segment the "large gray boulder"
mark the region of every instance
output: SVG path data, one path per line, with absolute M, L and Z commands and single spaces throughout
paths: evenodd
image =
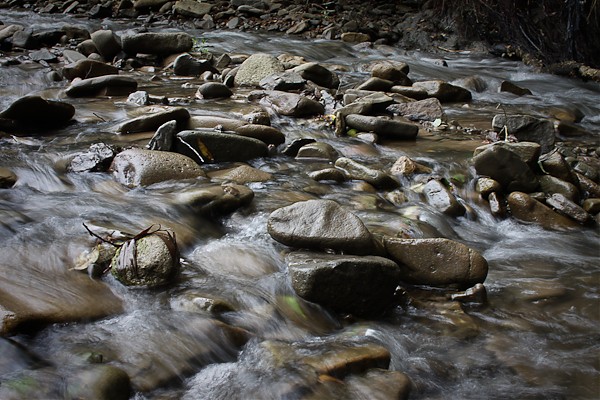
M 484 282 L 488 272 L 488 264 L 484 257 L 478 252 L 461 243 L 443 238 L 425 239 L 401 239 L 385 237 L 384 241 L 385 249 L 392 259 L 401 267 L 401 279 L 406 282 L 419 285 L 426 285 L 438 287 L 446 287 L 450 286 L 465 289 L 471 287 L 476 284 Z
M 192 159 L 181 154 L 169 152 L 132 148 L 119 153 L 112 162 L 111 169 L 117 181 L 128 187 L 145 186 L 164 181 L 178 179 L 191 179 L 205 176 L 205 174 L 198 164 Z
M 301 248 L 342 251 L 349 254 L 365 255 L 371 253 L 374 247 L 371 234 L 360 219 L 354 214 L 348 211 L 332 200 L 309 200 L 296 203 L 276 210 L 269 216 L 267 228 L 269 233 L 276 241 L 292 247 Z
M 19 125 L 27 127 L 43 127 L 47 128 L 61 126 L 69 122 L 75 114 L 75 107 L 68 103 L 60 101 L 48 100 L 44 99 L 40 96 L 30 95 L 18 99 L 8 106 L 9 107 L 0 113 L 0 119 L 5 119 L 14 121 Z
M 179 33 L 171 32 L 146 32 L 136 34 L 126 35 L 122 37 L 122 46 L 124 51 L 128 54 L 134 55 L 138 53 L 164 55 L 175 54 L 190 51 L 193 46 L 193 39 L 189 34 L 180 32 Z
M 343 171 L 345 175 L 348 179 L 364 181 L 372 185 L 376 188 L 383 189 L 394 189 L 400 186 L 399 182 L 390 175 L 378 169 L 371 168 L 346 157 L 340 157 L 335 162 L 335 167 Z
M 188 156 L 200 163 L 204 163 L 234 161 L 246 161 L 256 158 L 268 156 L 268 149 L 266 144 L 260 140 L 249 137 L 241 136 L 234 133 L 223 133 L 206 130 L 187 130 L 178 133 L 175 145 L 175 151 Z
M 111 273 L 118 281 L 127 286 L 144 286 L 150 288 L 164 285 L 170 282 L 178 273 L 180 266 L 179 254 L 176 241 L 173 235 L 164 231 L 160 231 L 138 239 L 132 239 L 123 244 L 117 251 L 111 262 Z
M 383 313 L 393 300 L 395 291 L 400 281 L 400 269 L 396 263 L 386 258 L 374 256 L 363 256 L 334 255 L 306 252 L 293 252 L 288 255 L 286 259 L 293 287 L 297 294 L 304 299 L 334 310 L 338 312 L 354 314 L 360 316 L 370 316 Z
M 500 114 L 495 116 L 492 121 L 493 129 L 497 132 L 501 132 L 505 126 L 509 134 L 515 137 L 521 142 L 534 142 L 540 144 L 542 153 L 546 153 L 553 149 L 555 141 L 555 131 L 553 121 L 526 115 L 508 115 Z
M 93 97 L 98 95 L 115 96 L 125 96 L 137 90 L 137 81 L 133 78 L 128 76 L 114 75 L 106 75 L 98 77 L 80 80 L 75 80 L 65 91 L 66 94 L 71 97 Z
M 507 192 L 517 191 L 532 192 L 538 188 L 539 184 L 538 179 L 526 163 L 514 152 L 502 146 L 492 146 L 473 157 L 473 161 L 477 174 L 481 176 L 487 176 L 499 182 Z
M 241 64 L 235 76 L 235 84 L 239 86 L 259 86 L 261 80 L 272 74 L 280 73 L 284 71 L 283 64 L 275 57 L 271 55 L 262 53 L 258 53 L 250 56 Z
M 410 123 L 378 117 L 352 114 L 345 117 L 346 126 L 365 132 L 373 132 L 382 137 L 390 139 L 411 140 L 416 138 L 418 134 L 418 126 Z

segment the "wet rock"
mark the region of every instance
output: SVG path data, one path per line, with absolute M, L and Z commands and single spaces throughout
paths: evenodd
M 91 39 L 98 53 L 107 61 L 112 61 L 113 59 L 122 49 L 119 37 L 111 30 L 99 30 L 91 33 Z M 81 53 L 86 54 L 85 51 Z
M 71 97 L 92 97 L 100 95 L 111 96 L 118 96 L 127 95 L 137 90 L 137 83 L 135 79 L 131 77 L 118 75 L 106 75 L 100 77 L 90 78 L 72 82 L 70 86 L 65 91 L 66 94 Z
M 113 160 L 116 154 L 115 149 L 111 146 L 104 143 L 95 143 L 90 146 L 87 152 L 81 153 L 75 156 L 70 162 L 67 169 L 72 172 L 102 172 L 107 171 Z
M 85 58 L 64 66 L 62 70 L 62 73 L 65 78 L 71 80 L 78 78 L 84 79 L 97 77 L 107 75 L 118 75 L 119 71 L 117 68 L 109 64 Z
M 423 192 L 429 204 L 445 214 L 456 217 L 462 216 L 466 213 L 466 209 L 464 205 L 460 203 L 449 189 L 440 181 L 436 179 L 431 179 L 423 188 Z
M 264 125 L 252 124 L 247 124 L 235 129 L 235 132 L 239 135 L 256 139 L 260 140 L 268 145 L 271 144 L 276 146 L 281 144 L 285 142 L 285 135 L 279 130 L 273 127 Z
M 271 125 L 270 118 L 269 114 L 262 108 L 251 112 L 247 114 L 243 115 L 242 120 L 249 124 L 253 124 L 269 126 Z
M 179 0 L 175 2 L 173 8 L 173 12 L 177 14 L 193 18 L 201 18 L 210 12 L 212 8 L 212 4 L 208 3 L 200 2 L 193 0 Z
M 93 278 L 101 278 L 103 274 L 109 270 L 112 259 L 114 257 L 117 248 L 108 243 L 104 243 L 99 244 L 94 247 L 83 252 L 78 256 L 75 262 L 74 270 L 87 272 L 88 275 Z
M 576 172 L 574 175 L 575 179 L 575 182 L 580 190 L 582 197 L 591 197 L 596 198 L 600 197 L 600 187 L 597 183 L 592 180 L 581 174 Z
M 14 172 L 7 168 L 1 167 L 0 168 L 0 189 L 11 188 L 15 184 L 17 180 L 17 176 Z
M 450 102 L 467 102 L 471 100 L 472 96 L 470 91 L 459 86 L 456 86 L 440 80 L 432 80 L 413 83 L 413 87 L 417 90 L 425 91 L 429 97 L 437 98 L 441 103 Z
M 396 85 L 406 86 L 410 86 L 414 83 L 407 77 L 408 71 L 408 65 L 405 64 L 401 65 L 397 65 L 390 63 L 378 63 L 371 67 L 371 76 L 391 81 Z
M 317 85 L 332 89 L 338 89 L 340 82 L 336 73 L 315 62 L 311 62 L 302 64 L 292 69 L 292 71 L 298 73 L 303 79 L 314 82 Z
M 371 168 L 357 162 L 349 158 L 341 157 L 336 160 L 335 167 L 343 171 L 348 179 L 361 180 L 366 182 L 380 189 L 394 189 L 399 187 L 401 185 L 393 177 L 383 171 Z
M 545 171 L 551 175 L 564 181 L 574 183 L 575 179 L 572 173 L 571 169 L 569 165 L 565 160 L 563 156 L 557 151 L 552 151 L 545 154 L 539 158 L 544 171 Z
M 303 95 L 278 91 L 265 91 L 261 100 L 262 104 L 272 107 L 277 114 L 286 116 L 299 117 L 307 117 L 324 114 L 325 110 L 322 104 Z
M 0 376 L 5 376 L 9 374 L 13 374 L 24 369 L 29 369 L 42 366 L 46 363 L 39 358 L 39 357 L 29 351 L 21 344 L 8 338 L 0 337 L 0 352 L 3 356 L 0 360 Z
M 34 51 L 29 54 L 29 56 L 32 61 L 39 62 L 41 61 L 49 63 L 56 63 L 58 60 L 57 56 L 46 49 L 42 49 L 40 50 Z
M 585 211 L 592 215 L 596 215 L 596 214 L 600 213 L 600 199 L 598 198 L 590 198 L 583 201 L 582 207 Z
M 295 203 L 289 206 L 280 208 L 270 214 L 267 227 L 269 234 L 278 242 L 293 247 L 315 249 L 330 249 L 359 255 L 370 254 L 373 249 L 373 244 L 371 235 L 360 219 L 354 214 L 348 211 L 332 200 L 309 200 Z
M 516 191 L 509 194 L 507 200 L 511 215 L 521 221 L 534 223 L 539 225 L 546 229 L 561 230 L 576 228 L 580 226 L 574 221 L 555 212 L 550 208 L 541 203 L 525 193 Z
M 534 142 L 540 144 L 542 154 L 552 150 L 555 142 L 555 130 L 552 121 L 546 119 L 542 119 L 527 115 L 507 115 L 500 114 L 495 116 L 492 121 L 493 129 L 497 132 L 501 132 L 505 126 L 509 134 L 515 137 L 521 142 Z
M 127 54 L 134 55 L 139 53 L 163 55 L 175 54 L 190 51 L 193 46 L 193 39 L 189 34 L 180 32 L 146 32 L 122 36 L 122 48 Z
M 25 49 L 34 49 L 39 48 L 39 42 L 34 38 L 32 28 L 25 28 L 22 30 L 18 30 L 13 33 L 12 38 L 12 46 L 15 47 Z
M 185 108 L 179 107 L 169 108 L 165 109 L 161 108 L 154 108 L 150 107 L 147 111 L 147 115 L 143 115 L 125 122 L 117 127 L 117 131 L 121 134 L 127 134 L 139 132 L 152 131 L 156 130 L 161 126 L 166 123 L 173 120 L 183 124 L 190 118 L 189 112 Z
M 507 192 L 519 190 L 529 192 L 533 192 L 539 186 L 539 182 L 537 178 L 526 163 L 514 152 L 502 146 L 491 146 L 475 156 L 473 161 L 477 174 L 481 176 L 486 176 L 498 181 Z
M 299 73 L 291 71 L 284 71 L 286 72 L 272 74 L 262 79 L 259 83 L 260 87 L 267 90 L 286 91 L 302 90 L 306 86 L 306 81 Z
M 13 36 L 15 32 L 21 31 L 25 28 L 21 25 L 11 24 L 9 25 L 2 26 L 2 29 L 0 29 L 0 42 L 4 41 L 4 40 Z
M 235 77 L 235 84 L 239 86 L 259 86 L 261 80 L 273 74 L 284 72 L 283 64 L 275 57 L 267 54 L 258 53 L 252 55 L 242 63 Z
M 484 92 L 488 88 L 488 84 L 486 80 L 485 80 L 479 76 L 470 76 L 468 77 L 462 78 L 454 82 L 457 84 L 457 85 L 474 92 L 480 93 Z
M 232 133 L 223 133 L 200 130 L 187 130 L 177 133 L 178 139 L 175 144 L 175 150 L 179 153 L 186 155 L 201 163 L 233 161 L 247 161 L 254 158 L 264 157 L 268 155 L 267 145 L 263 142 L 257 139 L 242 136 Z
M 334 181 L 339 183 L 346 181 L 346 177 L 344 173 L 340 169 L 334 168 L 321 169 L 323 170 L 314 171 L 308 174 L 310 178 L 319 181 Z
M 410 86 L 395 85 L 389 90 L 393 93 L 396 93 L 403 96 L 416 100 L 422 100 L 432 97 L 428 95 L 426 90 L 422 88 Z
M 62 126 L 66 124 L 71 120 L 75 113 L 75 107 L 68 103 L 60 101 L 48 100 L 44 99 L 40 96 L 30 95 L 18 99 L 11 104 L 4 111 L 0 112 L 0 119 L 6 119 L 14 121 L 19 125 L 34 128 L 50 128 Z
M 357 43 L 368 42 L 370 41 L 370 37 L 368 34 L 356 32 L 346 32 L 341 34 L 341 39 L 343 42 L 352 43 Z
M 215 82 L 208 82 L 201 85 L 198 89 L 196 93 L 196 97 L 202 99 L 225 98 L 232 97 L 233 93 L 227 86 L 221 83 Z
M 294 157 L 298 154 L 299 149 L 308 144 L 316 142 L 315 141 L 315 139 L 309 138 L 299 138 L 301 139 L 296 139 L 294 140 L 290 143 L 281 151 L 282 153 L 283 154 L 287 156 Z
M 511 93 L 518 96 L 531 95 L 532 95 L 532 93 L 529 89 L 525 88 L 523 88 L 509 81 L 503 81 L 500 86 L 498 90 L 498 92 L 506 92 Z
M 310 24 L 306 21 L 302 21 L 295 24 L 286 31 L 286 34 L 298 34 L 303 32 L 307 30 L 310 26 Z
M 484 285 L 479 283 L 474 286 L 460 293 L 454 293 L 449 296 L 451 300 L 458 301 L 462 303 L 470 304 L 485 305 L 487 302 L 487 291 Z
M 379 91 L 384 92 L 390 91 L 394 83 L 391 81 L 375 77 L 371 77 L 366 81 L 357 86 L 355 89 L 360 90 Z
M 235 131 L 246 124 L 246 122 L 235 119 L 213 116 L 192 116 L 189 120 L 186 126 L 187 129 L 202 129 L 200 128 L 214 129 L 220 131 Z
M 324 160 L 333 161 L 339 157 L 339 153 L 330 144 L 322 142 L 313 142 L 315 143 L 310 143 L 303 146 L 298 150 L 296 157 L 298 159 L 320 159 Z
M 345 120 L 347 126 L 361 131 L 372 132 L 384 138 L 402 140 L 410 140 L 415 139 L 418 133 L 418 126 L 400 121 L 392 120 L 383 118 L 353 114 L 346 117 Z
M 236 167 L 214 171 L 208 173 L 209 177 L 214 180 L 218 180 L 229 181 L 240 184 L 244 184 L 252 182 L 264 182 L 272 180 L 273 175 L 267 172 L 257 169 L 245 164 Z
M 381 369 L 371 369 L 363 375 L 351 375 L 344 381 L 348 387 L 349 392 L 357 398 L 370 399 L 387 399 L 408 400 L 412 388 L 412 382 L 406 374 L 398 371 L 392 371 Z
M 393 301 L 395 291 L 400 281 L 399 267 L 392 261 L 383 257 L 369 256 L 364 257 L 332 255 L 307 252 L 293 252 L 286 257 L 293 288 L 300 297 L 338 312 L 349 313 L 360 316 L 370 316 L 382 314 Z
M 591 220 L 591 215 L 582 208 L 571 199 L 564 195 L 560 193 L 554 193 L 546 199 L 546 204 L 551 207 L 557 212 L 574 220 L 581 224 L 588 224 Z
M 111 263 L 111 273 L 118 281 L 127 286 L 144 286 L 149 288 L 161 286 L 171 282 L 178 272 L 180 268 L 179 254 L 176 242 L 172 235 L 165 232 L 159 232 L 137 239 L 133 239 L 127 242 L 116 251 Z
M 177 131 L 178 133 L 177 124 L 178 124 L 176 120 L 172 120 L 163 124 L 158 128 L 153 136 L 150 141 L 147 147 L 150 150 L 166 151 L 170 151 L 173 149 L 173 145 Z
M 432 98 L 423 100 L 398 104 L 398 103 L 388 106 L 386 110 L 390 112 L 404 117 L 410 120 L 434 121 L 437 119 L 446 120 L 446 116 L 439 100 L 435 98 Z
M 476 182 L 475 189 L 485 199 L 487 199 L 491 193 L 495 192 L 499 192 L 503 189 L 500 183 L 493 179 L 485 177 L 481 177 L 483 178 L 478 178 Z
M 48 271 L 41 266 L 29 263 L 25 265 L 12 265 L 0 264 L 0 336 L 18 333 L 21 328 L 26 326 L 30 329 L 48 324 L 82 321 L 88 321 L 114 315 L 122 312 L 122 303 L 104 283 L 92 280 L 86 275 L 67 270 L 53 271 L 50 276 Z
M 120 153 L 114 158 L 111 168 L 116 180 L 127 187 L 145 186 L 164 181 L 175 179 L 192 179 L 205 176 L 203 171 L 194 160 L 181 154 L 174 153 L 163 151 L 159 151 L 131 148 Z
M 488 264 L 484 257 L 478 252 L 458 242 L 442 238 L 428 239 L 401 239 L 385 237 L 384 241 L 385 249 L 391 257 L 401 268 L 401 280 L 414 284 L 441 287 L 452 286 L 466 289 L 478 283 L 483 283 L 488 273 Z
M 174 60 L 173 65 L 173 74 L 180 76 L 199 76 L 208 71 L 215 73 L 218 72 L 212 65 L 209 60 L 201 60 L 194 57 L 189 54 L 185 53 L 180 55 Z
M 502 141 L 492 143 L 477 147 L 474 151 L 474 155 L 477 155 L 486 150 L 493 147 L 502 147 L 507 149 L 518 155 L 524 162 L 528 164 L 531 168 L 535 168 L 540 157 L 541 147 L 539 144 L 532 142 L 519 142 L 515 143 Z
M 493 216 L 500 218 L 504 218 L 508 215 L 508 211 L 506 205 L 506 200 L 502 195 L 497 192 L 493 192 L 488 195 L 488 199 L 490 210 Z
M 431 168 L 416 162 L 406 156 L 400 156 L 395 162 L 390 169 L 390 173 L 397 175 L 401 175 L 410 176 L 414 174 L 427 174 L 432 173 L 433 170 Z
M 250 203 L 254 197 L 254 192 L 245 186 L 232 184 L 226 184 L 200 188 L 177 194 L 175 197 L 176 202 L 190 208 L 195 212 L 201 215 L 209 217 L 215 215 L 219 215 L 228 214 Z
M 126 372 L 119 368 L 109 365 L 96 364 L 96 365 L 85 366 L 74 374 L 68 377 L 66 384 L 69 398 L 84 398 L 102 400 L 126 400 L 130 398 L 132 391 L 130 379 Z
M 92 39 L 88 39 L 83 41 L 76 46 L 76 50 L 80 53 L 87 57 L 91 55 L 92 54 L 99 54 L 99 52 L 95 44 Z
M 550 195 L 555 193 L 559 193 L 563 195 L 573 202 L 579 202 L 579 192 L 576 186 L 571 183 L 562 180 L 549 175 L 544 175 L 539 178 L 540 186 L 540 190 Z

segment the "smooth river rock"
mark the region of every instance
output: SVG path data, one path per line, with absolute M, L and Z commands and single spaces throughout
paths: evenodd
M 97 77 L 107 75 L 116 75 L 120 72 L 115 66 L 99 61 L 85 58 L 64 66 L 62 70 L 62 73 L 65 78 L 71 80 L 78 78 L 84 79 Z
M 397 262 L 401 270 L 401 279 L 409 283 L 420 285 L 426 285 L 438 287 L 446 287 L 450 286 L 465 289 L 473 286 L 478 283 L 483 283 L 488 273 L 488 264 L 484 257 L 478 252 L 461 243 L 444 238 L 424 239 L 401 239 L 385 237 L 384 241 L 385 249 L 393 260 Z
M 117 127 L 117 131 L 122 134 L 126 134 L 149 131 L 154 131 L 164 124 L 173 120 L 183 124 L 190 119 L 190 115 L 186 108 L 178 107 L 160 108 L 152 107 L 148 107 L 146 111 L 145 115 L 126 121 Z
M 184 155 L 172 152 L 149 150 L 133 148 L 124 151 L 115 156 L 111 168 L 116 180 L 127 187 L 145 186 L 168 180 L 179 179 L 192 179 L 201 177 L 205 177 L 205 173 L 194 160 Z
M 445 214 L 456 217 L 464 215 L 466 212 L 466 208 L 461 204 L 450 190 L 440 181 L 436 179 L 431 179 L 423 188 L 423 192 L 429 204 Z
M 413 89 L 425 91 L 429 97 L 437 98 L 441 102 L 467 102 L 471 100 L 472 96 L 470 91 L 462 87 L 451 84 L 441 80 L 433 80 L 429 81 L 414 82 Z
M 93 97 L 98 95 L 115 96 L 125 96 L 137 90 L 137 81 L 132 77 L 117 75 L 105 75 L 103 76 L 80 80 L 75 80 L 69 87 L 65 89 L 65 93 L 71 97 Z
M 315 62 L 310 62 L 308 63 L 302 64 L 292 69 L 292 71 L 299 74 L 303 79 L 311 81 L 320 86 L 332 89 L 337 89 L 340 83 L 339 79 L 336 73 L 321 65 Z
M 268 156 L 268 149 L 266 144 L 260 140 L 249 137 L 241 136 L 234 133 L 223 133 L 205 130 L 187 130 L 178 133 L 175 143 L 175 151 L 188 156 L 200 163 L 206 163 L 232 161 L 247 161 L 251 159 Z
M 121 40 L 123 49 L 126 53 L 134 55 L 138 53 L 163 55 L 175 54 L 190 51 L 193 46 L 193 38 L 189 34 L 180 32 L 147 32 L 128 35 L 124 35 Z
M 301 248 L 342 251 L 351 254 L 363 255 L 372 253 L 374 245 L 371 234 L 360 219 L 354 214 L 348 211 L 332 200 L 310 200 L 298 202 L 276 210 L 269 216 L 267 228 L 269 233 L 276 241 L 292 247 Z
M 497 114 L 492 121 L 494 131 L 501 132 L 505 126 L 509 134 L 515 137 L 521 142 L 534 142 L 540 144 L 542 153 L 546 153 L 552 150 L 555 140 L 555 130 L 552 120 L 539 118 L 527 115 L 511 115 Z
M 348 179 L 361 180 L 366 182 L 380 189 L 394 189 L 399 187 L 400 183 L 390 175 L 380 170 L 371 168 L 366 166 L 346 157 L 340 157 L 335 162 L 335 167 L 343 171 Z
M 28 127 L 41 127 L 50 128 L 64 125 L 70 121 L 75 113 L 75 107 L 68 103 L 60 101 L 48 100 L 36 95 L 31 95 L 19 98 L 11 104 L 5 110 L 0 113 L 0 119 L 6 119 L 15 121 L 20 125 Z
M 342 313 L 349 313 L 361 316 L 371 316 L 383 313 L 393 300 L 395 291 L 400 281 L 400 269 L 396 263 L 386 258 L 374 256 L 353 256 L 333 255 L 308 252 L 292 252 L 286 258 L 292 282 L 292 286 L 298 295 L 307 300 Z
M 562 230 L 574 228 L 578 228 L 580 226 L 574 221 L 553 211 L 552 209 L 529 196 L 528 194 L 516 191 L 511 193 L 507 198 L 509 208 L 512 216 L 522 221 L 538 224 L 546 229 Z
M 410 123 L 378 117 L 369 116 L 354 114 L 346 116 L 345 121 L 347 126 L 365 132 L 373 132 L 385 138 L 392 139 L 397 139 L 412 140 L 416 138 L 419 130 L 418 126 Z
M 250 56 L 240 66 L 234 79 L 235 81 L 235 85 L 242 86 L 259 86 L 261 80 L 272 74 L 284 72 L 283 64 L 275 57 L 271 55 L 262 53 L 258 53 Z
M 227 184 L 221 185 L 213 185 L 175 194 L 175 202 L 184 206 L 188 207 L 198 214 L 209 217 L 211 216 L 228 214 L 239 208 L 249 204 L 254 197 L 254 191 L 243 185 Z

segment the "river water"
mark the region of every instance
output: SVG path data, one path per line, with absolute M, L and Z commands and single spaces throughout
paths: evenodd
M 122 98 L 99 99 L 66 99 L 76 107 L 76 124 L 40 137 L 0 136 L 1 165 L 12 169 L 20 177 L 15 188 L 0 191 L 0 264 L 37 270 L 39 285 L 47 279 L 53 290 L 71 290 L 52 276 L 72 266 L 74 258 L 92 243 L 81 223 L 133 232 L 158 222 L 177 231 L 185 265 L 180 279 L 170 287 L 149 291 L 126 289 L 109 276 L 102 279 L 124 301 L 124 313 L 96 321 L 52 325 L 11 338 L 52 365 L 59 375 L 78 368 L 82 352 L 95 351 L 119 359 L 119 353 L 134 354 L 128 361 L 135 364 L 140 354 L 152 355 L 152 359 L 188 365 L 177 384 L 161 384 L 157 390 L 135 394 L 136 399 L 197 398 L 282 398 L 291 383 L 303 383 L 303 375 L 292 369 L 260 363 L 264 340 L 309 346 L 340 342 L 380 344 L 392 353 L 390 369 L 406 373 L 414 383 L 411 399 L 595 399 L 600 395 L 600 235 L 596 227 L 561 233 L 491 216 L 485 203 L 473 195 L 474 174 L 468 162 L 474 148 L 482 144 L 482 135 L 421 132 L 416 142 L 373 145 L 351 138 L 336 138 L 324 123 L 273 116 L 272 123 L 289 138 L 310 137 L 332 144 L 339 152 L 371 166 L 388 167 L 402 154 L 432 166 L 437 175 L 448 178 L 460 172 L 469 178 L 459 192 L 472 210 L 467 217 L 450 218 L 427 206 L 418 193 L 405 189 L 409 202 L 393 207 L 380 193 L 365 191 L 351 183 L 334 186 L 313 182 L 306 173 L 327 166 L 326 162 L 298 161 L 281 155 L 250 161 L 251 166 L 273 173 L 273 181 L 248 185 L 256 194 L 251 205 L 219 220 L 207 220 L 192 214 L 173 203 L 170 193 L 185 189 L 182 183 L 167 182 L 143 189 L 124 189 L 108 174 L 72 174 L 64 168 L 71 156 L 100 141 L 121 146 L 147 144 L 148 135 L 116 136 L 111 127 L 135 115 L 135 107 L 125 105 Z M 269 212 L 293 202 L 313 198 L 333 199 L 356 213 L 372 231 L 421 237 L 445 237 L 462 242 L 480 251 L 490 264 L 487 280 L 488 306 L 457 311 L 446 303 L 429 302 L 402 304 L 376 320 L 350 320 L 295 298 L 284 261 L 284 249 L 265 232 Z M 577 139 L 579 144 L 597 146 L 600 135 L 600 86 L 538 73 L 517 62 L 466 53 L 434 55 L 386 47 L 358 51 L 341 42 L 303 40 L 238 32 L 187 32 L 204 38 L 210 52 L 292 54 L 339 68 L 343 88 L 368 78 L 363 66 L 374 60 L 391 59 L 409 63 L 413 80 L 437 78 L 453 82 L 476 75 L 489 85 L 466 107 L 461 104 L 446 107 L 449 117 L 466 127 L 488 130 L 499 103 L 508 111 L 548 116 L 550 109 L 575 106 L 586 115 L 581 124 L 591 134 Z M 200 339 L 189 339 L 197 329 L 188 299 L 197 296 L 220 299 L 232 305 L 233 310 L 218 314 L 221 321 L 250 331 L 253 337 L 239 352 L 218 341 L 204 343 L 213 353 L 214 365 L 183 360 Z M 21 95 L 37 93 L 49 98 L 61 98 L 65 83 L 46 80 L 47 69 L 34 63 L 1 68 L 2 108 Z M 197 80 L 175 79 L 165 72 L 133 72 L 142 90 L 178 99 L 193 98 Z M 240 89 L 232 101 L 179 101 L 194 115 L 238 116 L 255 108 L 244 100 L 246 92 Z M 60 20 L 6 12 L 2 21 L 49 26 L 66 22 L 86 25 L 88 21 Z M 535 95 L 522 97 L 497 93 L 496 88 L 504 78 L 530 89 Z M 124 25 L 106 21 L 108 26 L 122 33 Z M 436 63 L 445 58 L 447 68 Z

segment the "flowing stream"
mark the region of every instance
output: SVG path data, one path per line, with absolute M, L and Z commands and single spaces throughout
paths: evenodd
M 50 325 L 12 338 L 60 371 L 76 370 L 82 354 L 94 351 L 111 360 L 111 353 L 152 354 L 154 362 L 185 356 L 199 339 L 189 298 L 201 297 L 221 299 L 233 308 L 218 315 L 221 321 L 248 330 L 254 336 L 239 352 L 216 340 L 209 343 L 215 362 L 199 365 L 191 361 L 178 384 L 167 382 L 155 390 L 135 394 L 136 399 L 205 398 L 283 398 L 289 387 L 302 383 L 303 374 L 261 361 L 261 342 L 267 339 L 289 343 L 320 344 L 343 340 L 380 344 L 392 353 L 390 369 L 406 373 L 414 383 L 411 399 L 592 399 L 600 396 L 600 235 L 596 227 L 558 233 L 508 219 L 493 218 L 484 202 L 473 194 L 474 174 L 468 163 L 474 148 L 482 144 L 482 135 L 421 132 L 416 141 L 372 145 L 353 138 L 336 138 L 326 124 L 275 116 L 271 122 L 289 138 L 311 137 L 331 144 L 342 154 L 372 166 L 387 168 L 402 154 L 431 166 L 437 175 L 448 178 L 460 173 L 469 178 L 459 191 L 470 210 L 467 217 L 451 218 L 428 206 L 418 193 L 410 192 L 408 202 L 398 207 L 388 203 L 380 193 L 363 191 L 351 182 L 335 185 L 316 183 L 306 173 L 329 166 L 324 162 L 301 161 L 281 155 L 250 161 L 252 166 L 274 174 L 270 182 L 248 184 L 256 194 L 252 204 L 218 220 L 203 219 L 176 205 L 169 195 L 191 183 L 171 182 L 130 190 L 115 182 L 109 173 L 67 173 L 65 165 L 73 155 L 100 141 L 121 146 L 147 144 L 148 135 L 118 136 L 111 132 L 112 126 L 134 116 L 137 110 L 120 98 L 66 99 L 76 107 L 75 124 L 37 137 L 0 135 L 1 166 L 12 168 L 19 178 L 15 188 L 0 190 L 0 264 L 11 266 L 16 276 L 24 265 L 37 271 L 39 278 L 21 285 L 26 292 L 33 283 L 49 293 L 70 290 L 69 286 L 53 277 L 73 265 L 73 261 L 92 241 L 81 223 L 133 232 L 158 223 L 176 230 L 185 265 L 175 285 L 150 291 L 126 289 L 109 275 L 102 279 L 124 302 L 124 313 L 96 321 Z M 294 202 L 314 198 L 333 199 L 357 214 L 371 230 L 394 235 L 402 232 L 414 237 L 445 237 L 462 242 L 481 252 L 490 264 L 487 280 L 488 305 L 458 312 L 441 307 L 400 304 L 378 320 L 350 320 L 295 298 L 283 258 L 285 249 L 266 233 L 266 221 L 271 211 Z M 341 42 L 304 40 L 237 32 L 187 31 L 205 39 L 209 52 L 292 54 L 337 67 L 344 88 L 367 79 L 364 65 L 375 60 L 393 59 L 408 63 L 413 81 L 433 78 L 456 82 L 475 75 L 487 83 L 487 89 L 475 93 L 471 105 L 447 105 L 446 113 L 465 127 L 488 130 L 499 103 L 506 111 L 548 116 L 551 109 L 575 106 L 586 115 L 580 125 L 592 134 L 577 139 L 581 145 L 597 146 L 600 135 L 600 86 L 536 72 L 517 62 L 463 53 L 433 55 L 387 47 L 359 50 Z M 232 101 L 193 100 L 197 79 L 178 79 L 161 71 L 135 71 L 140 90 L 179 99 L 192 115 L 240 115 L 256 108 L 245 100 L 246 91 L 239 89 Z M 0 109 L 29 92 L 60 99 L 65 83 L 46 80 L 47 67 L 28 63 L 2 68 Z M 7 13 L 3 22 L 34 23 L 44 27 L 63 22 L 27 14 Z M 535 95 L 519 97 L 495 91 L 505 78 L 530 89 Z M 44 297 L 31 298 L 43 308 Z M 125 25 L 110 23 L 118 33 Z M 449 66 L 437 65 L 442 57 Z

